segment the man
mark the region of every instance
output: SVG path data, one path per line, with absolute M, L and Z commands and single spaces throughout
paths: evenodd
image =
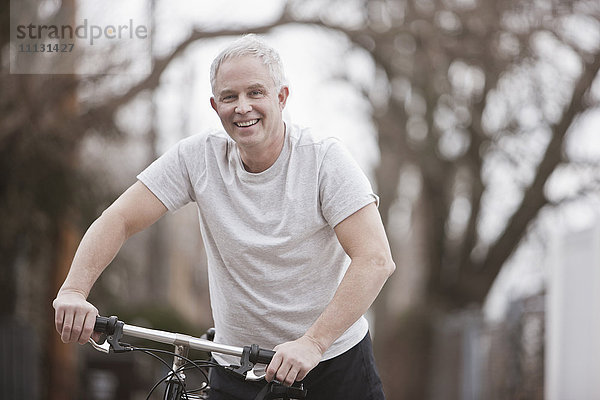
M 168 211 L 174 211 L 192 200 L 198 204 L 201 230 L 208 257 L 210 296 L 216 330 L 215 341 L 225 343 L 254 343 L 277 351 L 266 371 L 266 381 L 277 380 L 287 385 L 303 379 L 311 399 L 383 399 L 381 383 L 375 369 L 367 322 L 363 316 L 395 268 L 376 204 L 378 200 L 365 176 L 336 139 L 316 140 L 308 130 L 283 122 L 282 113 L 289 93 L 278 54 L 255 35 L 247 35 L 232 44 L 215 59 L 211 68 L 212 108 L 217 112 L 226 133 L 193 136 L 183 140 L 143 171 L 136 182 L 89 227 L 77 251 L 70 271 L 54 302 L 56 327 L 64 342 L 86 343 L 91 336 L 97 309 L 85 300 L 94 283 L 128 237 L 152 224 Z M 261 386 L 240 381 L 217 368 L 211 375 L 211 399 L 253 399 Z M 223 365 L 235 363 L 229 356 L 214 356 Z

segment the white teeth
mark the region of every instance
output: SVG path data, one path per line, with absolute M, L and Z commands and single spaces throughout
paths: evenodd
M 239 127 L 246 127 L 251 126 L 257 123 L 258 121 L 258 119 L 253 119 L 255 120 L 252 120 L 244 122 L 238 122 L 234 124 L 238 126 Z

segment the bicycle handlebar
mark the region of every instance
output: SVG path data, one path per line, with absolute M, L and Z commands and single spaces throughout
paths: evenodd
M 180 352 L 185 348 L 231 355 L 240 357 L 240 366 L 231 365 L 227 368 L 249 380 L 258 380 L 265 376 L 256 376 L 253 372 L 254 365 L 258 363 L 269 364 L 276 352 L 262 348 L 255 344 L 249 346 L 239 347 L 215 343 L 209 340 L 176 333 L 157 330 L 126 324 L 114 316 L 108 317 L 96 316 L 94 331 L 107 335 L 99 344 L 90 338 L 90 342 L 95 349 L 107 353 L 112 349 L 113 352 L 122 352 L 136 350 L 134 347 L 121 343 L 120 339 L 124 336 L 139 338 L 176 346 L 174 356 L 182 358 Z M 290 387 L 283 386 L 278 382 L 272 381 L 264 388 L 262 393 L 265 399 L 305 399 L 307 391 L 301 382 L 296 382 Z M 184 386 L 183 380 L 186 377 L 178 375 L 180 368 L 174 360 L 172 372 L 178 379 L 169 381 L 166 393 L 170 393 L 171 384 Z
M 182 334 L 163 331 L 125 324 L 115 316 L 107 317 L 97 316 L 94 328 L 95 332 L 107 334 L 109 336 L 113 335 L 120 330 L 124 336 L 139 338 L 166 344 L 187 346 L 192 349 L 242 357 L 246 348 L 215 343 L 208 340 Z M 254 363 L 269 364 L 275 354 L 275 351 L 260 348 L 256 345 L 251 345 L 249 353 L 249 360 Z

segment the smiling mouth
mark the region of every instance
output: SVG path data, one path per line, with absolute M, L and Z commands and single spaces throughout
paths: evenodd
M 258 123 L 259 121 L 259 119 L 253 119 L 253 120 L 241 122 L 234 122 L 234 123 L 237 127 L 241 127 L 243 128 L 252 126 Z

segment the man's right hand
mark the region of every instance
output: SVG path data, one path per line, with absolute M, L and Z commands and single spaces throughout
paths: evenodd
M 53 306 L 55 310 L 55 325 L 58 332 L 61 336 L 61 340 L 65 343 L 77 342 L 81 344 L 86 344 L 92 335 L 95 322 L 98 312 L 97 308 L 87 301 L 85 297 L 82 293 L 65 290 L 61 290 L 53 302 Z

